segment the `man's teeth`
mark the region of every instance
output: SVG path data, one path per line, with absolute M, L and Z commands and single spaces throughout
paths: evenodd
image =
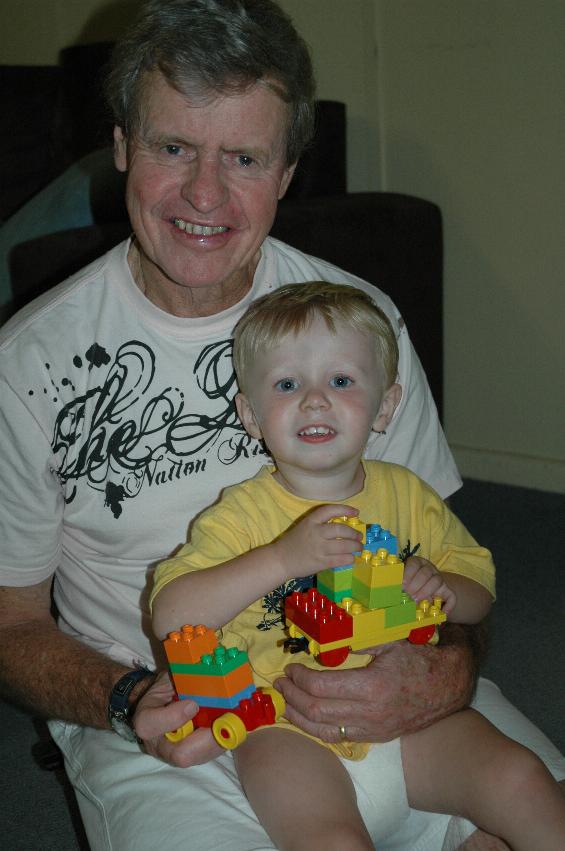
M 333 429 L 328 427 L 318 426 L 314 426 L 303 429 L 299 433 L 300 436 L 311 436 L 320 435 L 324 436 L 333 433 Z
M 205 226 L 192 224 L 176 217 L 173 222 L 176 227 L 192 235 L 205 236 L 209 236 L 225 232 L 229 229 L 224 226 Z

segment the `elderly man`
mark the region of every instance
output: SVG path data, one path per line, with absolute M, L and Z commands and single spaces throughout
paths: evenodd
M 271 0 L 162 0 L 145 4 L 138 22 L 116 51 L 107 91 L 116 116 L 115 159 L 118 170 L 127 171 L 127 203 L 134 236 L 22 311 L 1 331 L 2 441 L 0 456 L 5 502 L 2 514 L 0 669 L 5 694 L 53 720 L 50 728 L 65 757 L 92 849 L 209 848 L 212 844 L 234 851 L 272 847 L 238 787 L 230 755 L 221 753 L 206 729 L 175 745 L 163 737 L 195 712 L 192 702 L 171 703 L 171 691 L 162 662 L 148 625 L 146 598 L 153 565 L 184 541 L 189 520 L 216 499 L 222 487 L 253 475 L 264 459 L 262 446 L 246 437 L 235 415 L 230 333 L 251 299 L 281 284 L 315 278 L 348 282 L 369 291 L 392 320 L 399 340 L 402 403 L 390 428 L 370 445 L 369 455 L 408 465 L 446 497 L 460 485 L 423 373 L 397 311 L 386 295 L 355 277 L 267 237 L 278 203 L 290 183 L 297 160 L 312 131 L 313 80 L 308 52 L 289 20 Z M 288 718 L 324 739 L 345 726 L 348 738 L 384 742 L 453 712 L 470 701 L 476 674 L 473 637 L 452 626 L 440 648 L 394 646 L 362 671 L 314 673 L 294 664 L 279 685 L 288 703 Z M 400 831 L 387 841 L 386 848 L 439 849 L 448 830 L 453 848 L 464 835 L 446 817 L 409 813 L 400 794 L 395 817 Z M 360 808 L 375 841 L 385 847 L 379 793 L 386 781 L 387 745 L 383 744 L 353 771 Z M 513 711 L 492 686 L 482 685 L 477 705 L 492 718 Z M 507 724 L 520 736 L 520 722 L 510 716 Z M 52 618 L 51 591 L 59 615 Z

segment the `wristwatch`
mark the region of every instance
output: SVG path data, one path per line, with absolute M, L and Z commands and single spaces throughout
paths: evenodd
M 131 709 L 129 702 L 129 696 L 135 685 L 147 676 L 154 673 L 145 667 L 141 667 L 124 674 L 114 686 L 111 693 L 108 708 L 108 714 L 109 722 L 113 730 L 125 740 L 133 742 L 139 741 L 132 726 Z

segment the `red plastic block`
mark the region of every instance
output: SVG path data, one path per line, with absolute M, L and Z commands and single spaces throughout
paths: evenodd
M 293 624 L 310 638 L 321 644 L 326 644 L 353 636 L 353 619 L 345 610 L 325 595 L 312 588 L 305 592 L 295 592 L 288 597 L 285 602 L 285 617 L 288 622 Z

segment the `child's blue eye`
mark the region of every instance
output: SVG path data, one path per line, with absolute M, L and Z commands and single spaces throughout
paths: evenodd
M 295 379 L 289 378 L 284 378 L 278 382 L 275 386 L 278 390 L 280 390 L 284 392 L 288 392 L 293 390 L 297 388 L 297 383 Z
M 351 378 L 345 375 L 336 375 L 330 380 L 330 384 L 332 387 L 341 388 L 347 387 L 353 383 Z

